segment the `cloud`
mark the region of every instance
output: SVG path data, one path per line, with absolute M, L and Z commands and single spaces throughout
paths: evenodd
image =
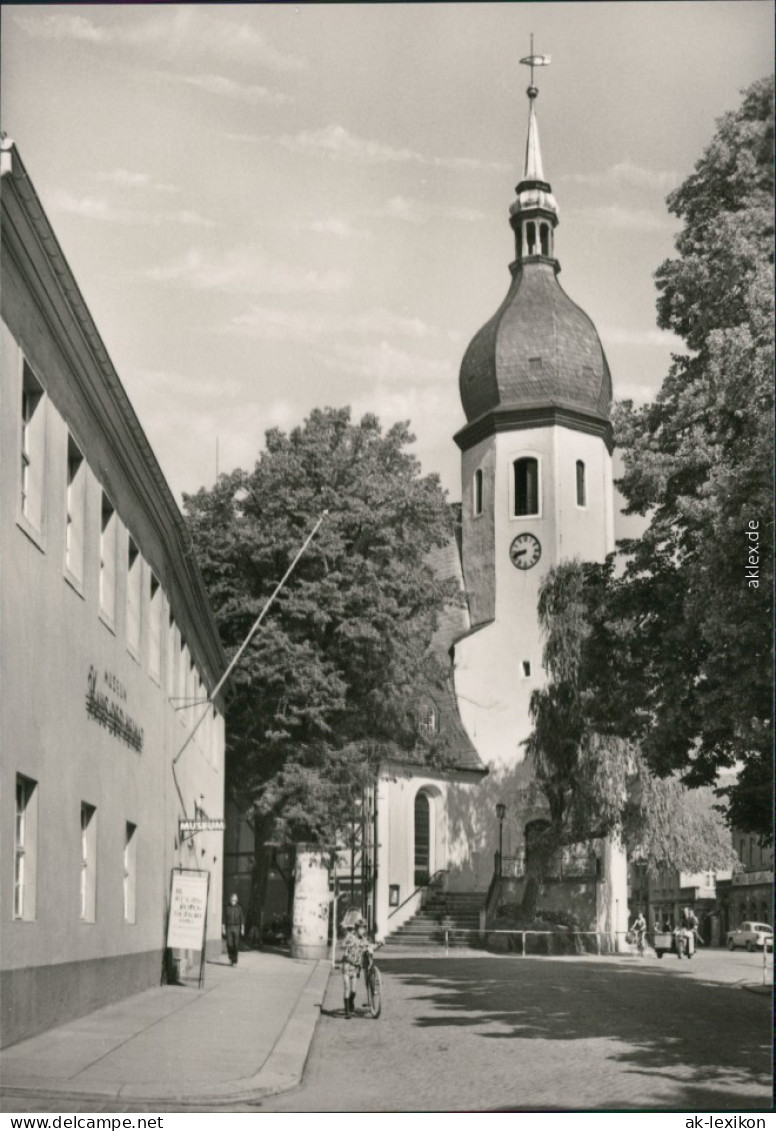
M 85 219 L 102 221 L 115 224 L 157 226 L 172 224 L 178 224 L 188 227 L 214 227 L 215 223 L 193 210 L 185 209 L 166 211 L 155 211 L 117 207 L 102 199 L 90 197 L 77 197 L 60 190 L 52 196 L 51 208 L 54 213 L 74 215 Z
M 660 330 L 659 328 L 634 330 L 622 327 L 613 327 L 609 328 L 599 328 L 601 339 L 607 345 L 646 347 L 658 347 L 674 351 L 687 349 L 684 343 L 674 332 Z
M 673 218 L 666 213 L 648 209 L 627 207 L 622 205 L 613 204 L 606 206 L 601 206 L 579 209 L 566 209 L 566 216 L 573 216 L 581 222 L 595 226 L 611 229 L 650 232 L 666 232 L 674 229 L 676 223 Z
M 355 238 L 364 238 L 369 239 L 373 238 L 372 233 L 366 230 L 354 227 L 347 219 L 335 217 L 329 217 L 324 219 L 315 220 L 304 223 L 295 224 L 294 229 L 300 231 L 310 231 L 318 234 L 333 235 L 340 239 Z
M 386 340 L 375 343 L 351 344 L 338 342 L 331 354 L 321 356 L 320 360 L 327 368 L 365 378 L 372 382 L 385 382 L 389 384 L 408 384 L 419 386 L 455 380 L 455 367 L 445 360 L 421 355 L 396 347 Z
M 255 84 L 247 84 L 215 74 L 166 74 L 167 79 L 196 87 L 217 96 L 244 102 L 251 105 L 280 105 L 291 101 L 287 95 Z
M 247 248 L 237 248 L 213 255 L 208 255 L 197 249 L 192 249 L 181 258 L 170 263 L 149 269 L 146 273 L 146 278 L 163 283 L 180 283 L 196 290 L 258 293 L 333 292 L 349 289 L 351 282 L 350 273 L 340 270 L 318 271 L 269 260 L 258 250 Z
M 654 400 L 656 395 L 656 390 L 648 385 L 635 383 L 616 383 L 614 390 L 615 397 L 617 401 L 630 400 L 639 405 L 647 403 Z
M 115 45 L 154 51 L 161 58 L 189 60 L 214 57 L 229 61 L 263 66 L 279 72 L 301 71 L 306 65 L 302 57 L 278 51 L 254 24 L 225 16 L 220 12 L 190 5 L 170 5 L 142 19 L 134 8 L 132 20 L 113 11 L 110 20 L 101 23 L 81 15 L 58 12 L 46 15 L 14 16 L 15 22 L 28 34 L 37 39 L 56 40 L 67 39 L 97 45 Z
M 242 386 L 236 378 L 225 376 L 221 372 L 218 377 L 196 375 L 191 373 L 183 374 L 177 371 L 167 370 L 136 369 L 125 374 L 128 381 L 140 389 L 153 392 L 157 399 L 168 396 L 171 400 L 199 398 L 211 401 L 215 397 L 234 396 L 241 392 Z
M 121 188 L 142 189 L 150 189 L 157 192 L 170 193 L 176 193 L 180 191 L 178 187 L 170 184 L 155 182 L 148 173 L 130 171 L 122 168 L 117 168 L 112 170 L 97 173 L 99 181 L 116 185 Z
M 480 211 L 468 208 L 440 205 L 418 200 L 396 196 L 391 199 L 381 208 L 370 211 L 370 215 L 377 217 L 396 219 L 415 224 L 423 224 L 432 219 L 445 219 L 469 222 L 476 222 L 484 219 L 484 214 Z
M 292 152 L 304 154 L 316 154 L 325 156 L 332 160 L 342 160 L 363 164 L 378 164 L 411 163 L 455 171 L 502 171 L 511 167 L 495 162 L 484 162 L 475 158 L 430 156 L 406 147 L 398 148 L 376 140 L 363 138 L 353 134 L 340 125 L 331 124 L 318 130 L 300 132 L 294 135 L 282 135 L 275 137 L 268 135 L 226 134 L 231 140 L 275 143 Z
M 438 339 L 443 336 L 442 331 L 416 318 L 408 318 L 382 308 L 341 316 L 310 311 L 261 306 L 253 306 L 249 311 L 233 318 L 223 332 L 243 334 L 265 340 L 289 340 L 308 343 L 345 335 L 358 336 L 402 337 L 414 340 Z
M 604 171 L 582 174 L 567 174 L 559 180 L 599 187 L 613 184 L 626 185 L 668 191 L 678 184 L 678 175 L 673 171 L 663 171 L 644 168 L 627 160 L 614 164 Z

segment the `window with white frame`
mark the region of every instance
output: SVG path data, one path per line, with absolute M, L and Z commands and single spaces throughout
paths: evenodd
M 142 567 L 142 559 L 137 544 L 130 535 L 127 542 L 127 577 L 126 600 L 126 623 L 127 645 L 134 655 L 139 656 L 140 649 L 141 627 Z
M 99 591 L 100 609 L 104 618 L 112 625 L 115 621 L 116 601 L 117 522 L 116 511 L 107 496 L 103 491 L 101 501 L 100 569 L 99 582 Z
M 68 432 L 67 463 L 66 517 L 66 533 L 65 556 L 66 567 L 70 575 L 79 582 L 83 581 L 86 492 L 86 465 L 83 455 L 72 437 Z
M 176 682 L 177 675 L 176 660 L 178 652 L 176 626 L 173 614 L 172 607 L 170 607 L 168 617 L 168 636 L 167 659 L 166 673 L 167 685 L 167 694 L 171 700 L 175 698 L 177 685 Z
M 533 457 L 525 457 L 514 461 L 513 467 L 514 477 L 514 513 L 516 517 L 539 515 L 539 467 L 538 460 Z
M 163 615 L 163 593 L 159 581 L 152 572 L 149 572 L 149 591 L 148 647 L 149 674 L 159 683 L 161 676 L 162 619 Z
M 586 482 L 585 465 L 583 461 L 577 459 L 576 464 L 576 502 L 578 507 L 586 507 L 587 503 L 586 492 Z
M 481 515 L 483 510 L 483 474 L 482 469 L 477 469 L 474 474 L 473 483 L 472 512 L 475 517 Z
M 178 664 L 176 698 L 176 707 L 179 709 L 183 707 L 187 698 L 187 688 L 189 668 L 189 658 L 188 648 L 181 633 L 180 642 L 180 647 L 178 657 Z M 181 722 L 185 722 L 183 712 L 179 710 L 179 715 Z
M 137 827 L 132 823 L 126 821 L 123 860 L 123 894 L 124 916 L 125 921 L 129 923 L 136 923 L 136 882 L 137 870 L 136 866 L 137 844 Z
M 36 913 L 36 895 L 37 803 L 37 782 L 17 773 L 16 779 L 14 851 L 14 884 L 13 919 L 34 920 Z
M 37 380 L 28 364 L 24 360 L 22 380 L 21 431 L 21 512 L 34 530 L 41 532 L 43 527 L 45 472 L 45 405 L 46 399 L 43 388 Z
M 97 844 L 96 831 L 97 821 L 96 808 L 82 801 L 80 813 L 80 838 L 81 860 L 80 887 L 80 920 L 94 923 L 96 915 L 96 852 Z

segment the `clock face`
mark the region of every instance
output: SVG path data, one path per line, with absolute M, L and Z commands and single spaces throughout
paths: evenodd
M 528 570 L 537 563 L 541 555 L 541 546 L 539 541 L 533 534 L 523 533 L 515 537 L 510 545 L 509 552 L 510 559 L 515 567 L 522 570 Z

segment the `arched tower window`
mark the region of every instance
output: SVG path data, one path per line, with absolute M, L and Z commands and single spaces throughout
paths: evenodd
M 483 473 L 481 469 L 477 469 L 474 474 L 472 507 L 473 515 L 478 516 L 482 514 L 483 506 Z
M 430 803 L 428 795 L 421 790 L 416 796 L 414 806 L 414 886 L 417 887 L 427 882 L 430 874 Z
M 576 464 L 576 498 L 577 506 L 582 507 L 586 507 L 586 490 L 585 465 L 583 461 L 577 459 Z
M 540 236 L 541 254 L 548 257 L 550 255 L 549 246 L 549 230 L 547 224 L 543 223 L 540 227 Z
M 535 223 L 531 221 L 526 224 L 527 255 L 531 256 L 536 254 L 536 227 Z
M 539 515 L 539 471 L 537 458 L 527 457 L 515 461 L 513 466 L 514 470 L 514 516 L 524 516 Z

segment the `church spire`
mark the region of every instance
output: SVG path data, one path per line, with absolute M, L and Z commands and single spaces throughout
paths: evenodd
M 538 126 L 535 109 L 535 102 L 539 90 L 531 84 L 527 92 L 529 99 L 529 119 L 523 180 L 540 181 L 545 181 L 539 139 Z
M 529 100 L 529 115 L 523 178 L 516 188 L 517 198 L 510 207 L 510 223 L 516 236 L 516 254 L 515 269 L 527 261 L 549 261 L 559 271 L 557 263 L 554 258 L 554 230 L 559 221 L 557 204 L 544 174 L 535 104 L 539 92 L 534 83 L 534 67 L 550 65 L 550 57 L 533 54 L 533 35 L 531 35 L 531 54 L 519 61 L 531 67 L 531 81 L 526 93 Z

